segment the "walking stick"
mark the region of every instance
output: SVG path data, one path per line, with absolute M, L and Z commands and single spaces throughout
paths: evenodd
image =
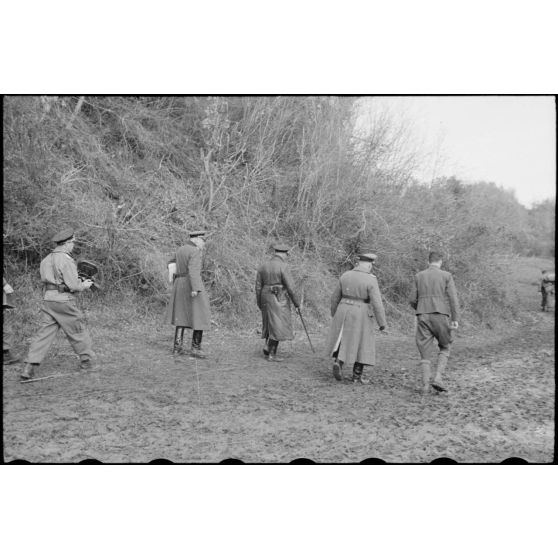
M 309 342 L 311 348 L 313 353 L 315 353 L 315 351 L 313 347 L 307 330 L 303 317 L 301 313 L 300 308 L 297 308 L 298 316 L 299 314 L 302 323 Z

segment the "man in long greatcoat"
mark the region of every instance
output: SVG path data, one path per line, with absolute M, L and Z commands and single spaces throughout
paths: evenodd
M 210 310 L 209 299 L 201 278 L 201 257 L 205 242 L 206 231 L 194 231 L 189 234 L 189 241 L 176 252 L 175 256 L 169 263 L 169 269 L 172 269 L 171 278 L 173 285 L 171 297 L 166 316 L 166 322 L 176 326 L 174 346 L 174 351 L 182 352 L 184 328 L 193 329 L 191 355 L 197 358 L 205 358 L 202 346 L 203 331 L 210 330 Z M 180 330 L 180 340 L 177 336 Z
M 280 357 L 276 356 L 279 341 L 291 340 L 294 338 L 291 320 L 291 299 L 296 309 L 300 307 L 299 299 L 294 290 L 294 282 L 288 269 L 286 260 L 288 256 L 289 247 L 279 243 L 274 246 L 274 256 L 258 268 L 255 288 L 256 292 L 256 302 L 262 314 L 262 336 L 266 341 L 263 351 L 266 361 L 283 361 Z
M 370 382 L 363 377 L 363 369 L 365 365 L 374 366 L 376 361 L 375 340 L 375 321 L 379 326 L 380 331 L 386 331 L 386 318 L 377 279 L 371 272 L 373 263 L 376 259 L 376 255 L 371 253 L 363 253 L 358 256 L 359 261 L 353 270 L 345 272 L 340 278 L 331 298 L 331 313 L 333 320 L 331 324 L 327 346 L 328 356 L 334 357 L 333 370 L 334 377 L 339 381 L 343 380 L 342 370 L 343 364 L 353 364 L 352 382 L 366 384 Z

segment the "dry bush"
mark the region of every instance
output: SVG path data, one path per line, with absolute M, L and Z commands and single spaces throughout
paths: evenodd
M 488 312 L 504 316 L 513 306 L 504 271 L 493 264 L 494 258 L 547 238 L 547 230 L 536 232 L 514 197 L 489 184 L 465 185 L 454 179 L 443 179 L 431 185 L 414 184 L 410 176 L 418 160 L 405 124 L 383 111 L 374 112 L 367 128 L 358 127 L 354 99 L 331 97 L 206 97 L 160 98 L 87 96 L 83 97 L 4 97 L 4 269 L 12 276 L 28 274 L 38 277 L 38 262 L 51 250 L 50 236 L 64 226 L 75 226 L 81 243 L 79 255 L 96 260 L 102 267 L 106 302 L 126 299 L 146 312 L 160 312 L 168 296 L 165 265 L 169 256 L 187 240 L 187 231 L 203 227 L 212 232 L 204 259 L 204 276 L 217 317 L 237 326 L 260 320 L 253 294 L 256 268 L 268 255 L 271 243 L 278 238 L 293 246 L 290 264 L 310 319 L 325 321 L 329 315 L 329 297 L 336 278 L 351 265 L 358 250 L 371 249 L 378 254 L 377 274 L 391 318 L 406 320 L 408 291 L 413 275 L 424 267 L 429 250 L 438 249 L 446 254 L 446 268 L 454 272 L 467 315 L 485 320 Z

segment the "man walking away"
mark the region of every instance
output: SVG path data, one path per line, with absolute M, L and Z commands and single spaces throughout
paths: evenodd
M 210 308 L 209 299 L 201 278 L 202 254 L 205 243 L 206 231 L 200 230 L 189 233 L 189 242 L 177 250 L 175 257 L 168 263 L 175 265 L 175 271 L 172 278 L 173 284 L 171 298 L 166 315 L 166 322 L 176 326 L 174 351 L 182 352 L 182 347 L 184 328 L 192 329 L 191 356 L 198 358 L 205 358 L 205 354 L 202 349 L 202 342 L 203 332 L 210 329 Z M 179 329 L 181 334 L 180 340 L 178 340 L 178 333 Z
M 334 358 L 333 367 L 334 377 L 339 381 L 343 381 L 342 368 L 344 364 L 353 364 L 353 372 L 352 379 L 353 383 L 366 384 L 370 382 L 363 376 L 363 369 L 364 365 L 375 366 L 376 360 L 374 321 L 379 325 L 379 330 L 386 333 L 386 318 L 377 279 L 371 272 L 373 264 L 377 257 L 374 253 L 363 253 L 358 256 L 358 262 L 354 269 L 346 272 L 341 276 L 331 298 L 331 314 L 333 318 L 330 328 L 327 346 L 329 356 Z
M 274 256 L 258 268 L 255 287 L 257 304 L 262 314 L 262 336 L 265 340 L 265 345 L 263 351 L 265 359 L 271 362 L 275 361 L 279 362 L 284 360 L 276 355 L 279 342 L 287 340 L 292 340 L 294 336 L 291 319 L 291 299 L 296 309 L 300 307 L 300 301 L 294 290 L 294 282 L 287 265 L 289 246 L 277 242 L 274 247 Z
M 14 364 L 20 361 L 20 358 L 12 353 L 13 345 L 13 311 L 10 310 L 15 307 L 10 299 L 14 292 L 13 288 L 7 282 L 5 278 L 3 278 L 3 322 L 2 326 L 3 332 L 3 365 L 9 365 Z
M 85 370 L 94 370 L 92 360 L 95 355 L 93 351 L 90 335 L 86 327 L 83 314 L 76 305 L 75 294 L 91 288 L 93 281 L 79 279 L 75 260 L 70 255 L 74 248 L 76 241 L 73 229 L 66 229 L 53 236 L 52 241 L 58 246 L 40 262 L 40 274 L 44 290 L 41 314 L 40 328 L 31 342 L 23 371 L 20 376 L 22 380 L 27 380 L 32 378 L 53 343 L 60 328 L 64 331 L 73 349 L 80 358 L 80 369 Z
M 555 272 L 549 272 L 546 270 L 542 270 L 541 286 L 540 290 L 542 297 L 541 306 L 542 312 L 546 311 L 548 305 L 548 301 L 549 295 L 554 295 L 555 280 Z
M 457 293 L 452 275 L 448 272 L 441 270 L 442 262 L 442 254 L 433 251 L 429 255 L 429 267 L 415 275 L 409 304 L 414 308 L 417 319 L 416 336 L 416 342 L 421 358 L 420 363 L 423 383 L 422 390 L 423 394 L 429 393 L 430 385 L 437 391 L 448 391 L 441 381 L 449 358 L 452 339 L 452 330 L 458 328 L 458 315 L 459 311 Z M 431 383 L 431 355 L 435 339 L 438 343 L 439 351 L 436 373 Z

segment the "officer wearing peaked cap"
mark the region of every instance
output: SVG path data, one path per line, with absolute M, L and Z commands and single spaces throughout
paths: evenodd
M 83 314 L 78 308 L 75 301 L 75 294 L 91 288 L 93 282 L 89 280 L 79 280 L 76 262 L 70 255 L 76 243 L 73 229 L 67 228 L 62 230 L 53 236 L 52 240 L 56 245 L 53 251 L 42 260 L 40 266 L 40 274 L 43 285 L 43 303 L 41 309 L 40 328 L 32 340 L 29 349 L 24 368 L 20 376 L 22 380 L 27 380 L 33 377 L 37 368 L 46 356 L 50 347 L 54 341 L 60 328 L 64 331 L 73 349 L 80 356 L 80 368 L 84 370 L 92 370 L 94 354 L 90 335 L 86 328 Z
M 353 371 L 352 382 L 364 384 L 369 383 L 363 376 L 363 369 L 364 365 L 374 366 L 376 360 L 374 323 L 378 323 L 380 331 L 384 331 L 386 327 L 386 319 L 377 279 L 371 272 L 373 264 L 378 257 L 371 252 L 364 252 L 358 255 L 358 262 L 354 269 L 346 272 L 341 276 L 331 297 L 331 314 L 333 318 L 330 328 L 327 346 L 329 356 L 334 358 L 333 367 L 334 377 L 339 381 L 343 380 L 342 370 L 343 364 L 353 364 Z
M 281 361 L 282 359 L 276 356 L 279 341 L 290 340 L 294 338 L 291 320 L 290 300 L 297 309 L 300 305 L 299 299 L 294 290 L 294 283 L 286 262 L 290 247 L 283 243 L 275 243 L 274 248 L 274 256 L 258 268 L 255 287 L 257 304 L 262 314 L 262 337 L 267 341 L 263 350 L 266 361 Z
M 169 279 L 173 285 L 170 303 L 167 309 L 166 322 L 175 326 L 175 335 L 173 352 L 183 352 L 183 337 L 185 328 L 193 330 L 190 355 L 197 358 L 206 358 L 202 348 L 202 342 L 203 332 L 210 329 L 210 308 L 209 299 L 201 278 L 202 252 L 205 245 L 205 239 L 208 234 L 206 230 L 196 230 L 189 233 L 189 241 L 183 246 L 177 250 L 175 256 L 168 262 L 169 272 Z

